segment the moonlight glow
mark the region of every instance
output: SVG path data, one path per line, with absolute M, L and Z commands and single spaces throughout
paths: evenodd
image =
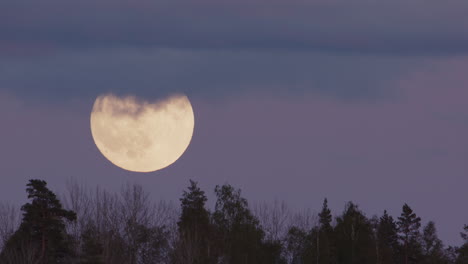
M 194 114 L 189 99 L 184 95 L 178 95 L 153 103 L 140 101 L 134 97 L 118 97 L 111 94 L 97 97 L 91 115 L 91 131 L 96 145 L 103 155 L 115 165 L 127 170 L 141 172 L 155 171 L 166 167 L 175 162 L 185 151 L 191 140 L 194 128 Z

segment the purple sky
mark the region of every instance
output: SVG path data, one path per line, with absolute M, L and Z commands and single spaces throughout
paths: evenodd
M 100 1 L 82 1 L 72 4 L 54 0 L 22 2 L 6 0 L 0 5 L 0 200 L 21 203 L 25 198 L 24 186 L 29 178 L 44 178 L 59 193 L 71 176 L 91 186 L 97 184 L 115 189 L 127 181 L 144 184 L 156 199 L 177 200 L 190 179 L 196 179 L 210 196 L 215 185 L 228 182 L 241 189 L 250 202 L 284 200 L 292 207 L 319 210 L 324 197 L 328 198 L 335 215 L 340 214 L 346 201 L 355 201 L 370 216 L 386 209 L 394 216 L 399 215 L 403 203 L 407 202 L 424 221 L 434 220 L 443 241 L 456 245 L 460 243 L 459 233 L 468 220 L 466 207 L 468 178 L 468 33 L 468 18 L 459 10 L 466 10 L 468 4 L 457 1 L 397 1 L 381 4 L 376 1 L 317 1 L 307 4 L 294 0 L 289 5 L 262 1 L 231 4 L 215 1 L 194 2 Z M 146 174 L 126 172 L 114 166 L 101 155 L 91 139 L 89 117 L 94 98 L 105 92 L 135 95 L 149 100 L 174 92 L 186 92 L 192 101 L 196 118 L 195 131 L 191 146 L 178 162 L 162 171 Z

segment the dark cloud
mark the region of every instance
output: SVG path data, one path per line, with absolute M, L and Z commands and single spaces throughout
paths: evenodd
M 134 95 L 140 97 L 154 98 L 170 94 L 182 92 L 192 97 L 215 98 L 248 94 L 299 96 L 305 93 L 312 93 L 344 99 L 372 99 L 391 96 L 391 83 L 419 64 L 420 60 L 409 57 L 337 56 L 313 53 L 266 53 L 250 52 L 171 50 L 165 49 L 141 51 L 137 50 L 120 49 L 106 51 L 70 52 L 30 58 L 6 58 L 0 61 L 0 80 L 1 88 L 6 89 L 25 98 L 41 99 L 50 101 L 74 98 L 93 98 L 104 93 L 114 93 L 118 95 Z
M 145 48 L 149 47 L 164 48 L 258 50 L 317 51 L 353 53 L 374 53 L 415 55 L 464 53 L 468 51 L 468 17 L 465 12 L 468 8 L 468 2 L 455 0 L 444 1 L 436 0 L 394 0 L 390 1 L 356 0 L 347 1 L 329 0 L 301 1 L 270 1 L 258 0 L 222 1 L 164 0 L 156 1 L 100 0 L 67 1 L 55 0 L 29 1 L 4 0 L 0 4 L 0 41 L 4 43 L 4 51 L 11 53 L 12 47 L 24 46 L 24 49 L 41 47 L 50 49 L 59 48 L 85 49 L 90 48 L 128 47 Z
M 0 89 L 7 90 L 23 97 L 50 101 L 54 99 L 91 98 L 103 93 L 130 94 L 147 97 L 157 97 L 181 91 L 192 96 L 213 97 L 249 93 L 299 95 L 308 92 L 345 99 L 388 97 L 393 91 L 389 88 L 394 80 L 402 77 L 425 60 L 425 56 L 389 56 L 394 55 L 434 55 L 453 54 L 468 51 L 468 17 L 464 12 L 468 4 L 460 1 L 416 0 L 371 1 L 357 0 L 352 1 L 318 0 L 306 3 L 299 0 L 285 2 L 275 1 L 193 1 L 171 0 L 151 1 L 103 0 L 63 1 L 59 0 L 23 1 L 6 0 L 0 2 Z

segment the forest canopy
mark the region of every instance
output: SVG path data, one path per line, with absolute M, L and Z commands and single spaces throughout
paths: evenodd
M 47 187 L 47 182 L 35 178 L 26 184 L 28 202 L 19 209 L 4 203 L 0 204 L 0 264 L 43 264 L 54 263 L 99 264 L 143 264 L 156 263 L 179 264 L 303 264 L 307 263 L 328 264 L 407 264 L 411 263 L 468 264 L 468 226 L 461 227 L 461 236 L 464 242 L 460 247 L 447 246 L 438 238 L 436 224 L 432 221 L 424 223 L 410 205 L 404 203 L 399 216 L 391 216 L 384 208 L 381 215 L 369 217 L 354 202 L 348 202 L 340 214 L 333 214 L 325 198 L 317 216 L 307 211 L 294 213 L 282 202 L 265 203 L 251 206 L 243 196 L 241 190 L 227 184 L 216 186 L 214 192 L 216 201 L 213 211 L 206 207 L 208 197 L 195 181 L 190 181 L 186 190 L 182 193 L 179 205 L 164 201 L 153 201 L 140 185 L 130 184 L 123 186 L 120 192 L 112 193 L 98 187 L 92 189 L 74 182 L 69 183 L 66 194 L 59 197 Z

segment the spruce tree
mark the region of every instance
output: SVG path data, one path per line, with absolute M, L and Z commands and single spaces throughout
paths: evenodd
M 325 197 L 323 204 L 322 209 L 318 216 L 319 216 L 319 227 L 315 236 L 314 242 L 316 250 L 316 263 L 321 264 L 329 264 L 334 263 L 335 259 L 334 258 L 333 233 L 333 229 L 331 224 L 332 220 L 331 210 L 328 207 L 328 202 Z
M 29 251 L 35 254 L 36 263 L 40 264 L 59 263 L 68 263 L 70 258 L 73 254 L 70 244 L 70 240 L 65 231 L 65 221 L 76 221 L 76 214 L 72 211 L 63 209 L 61 204 L 54 193 L 47 188 L 47 183 L 42 180 L 32 179 L 27 185 L 28 198 L 32 201 L 22 206 L 23 216 L 22 221 L 19 228 L 7 243 L 2 253 L 2 256 L 11 255 L 18 255 L 24 245 L 29 245 Z M 20 263 L 27 263 L 24 260 Z
M 190 186 L 188 187 L 188 191 L 183 191 L 183 197 L 180 199 L 182 212 L 180 218 L 178 222 L 178 227 L 182 230 L 191 230 L 193 226 L 198 227 L 206 227 L 209 223 L 210 219 L 210 215 L 208 211 L 205 206 L 207 199 L 204 192 L 197 186 L 197 182 L 190 180 Z
M 331 221 L 332 223 L 332 218 L 331 211 L 328 207 L 328 202 L 326 198 L 325 197 L 323 204 L 322 209 L 318 216 L 319 216 L 320 229 L 323 231 L 327 231 L 327 232 L 332 230 Z
M 174 263 L 190 263 L 197 264 L 214 263 L 216 255 L 212 246 L 212 238 L 211 236 L 213 232 L 210 220 L 210 212 L 204 207 L 207 200 L 204 192 L 198 187 L 196 182 L 190 180 L 190 186 L 188 187 L 188 191 L 184 191 L 181 200 L 181 215 L 178 222 L 179 234 L 179 241 Z
M 421 252 L 421 246 L 419 242 L 420 234 L 419 230 L 421 226 L 421 218 L 417 216 L 409 206 L 405 203 L 402 209 L 401 217 L 398 217 L 398 222 L 397 222 L 399 234 L 399 238 L 402 243 L 403 256 L 401 257 L 404 259 L 401 261 L 405 264 L 413 263 L 417 263 L 420 259 Z
M 380 217 L 377 230 L 377 243 L 379 251 L 379 263 L 384 264 L 389 264 L 397 262 L 398 244 L 398 231 L 397 226 L 392 216 L 388 215 L 387 211 L 384 209 L 384 214 Z

